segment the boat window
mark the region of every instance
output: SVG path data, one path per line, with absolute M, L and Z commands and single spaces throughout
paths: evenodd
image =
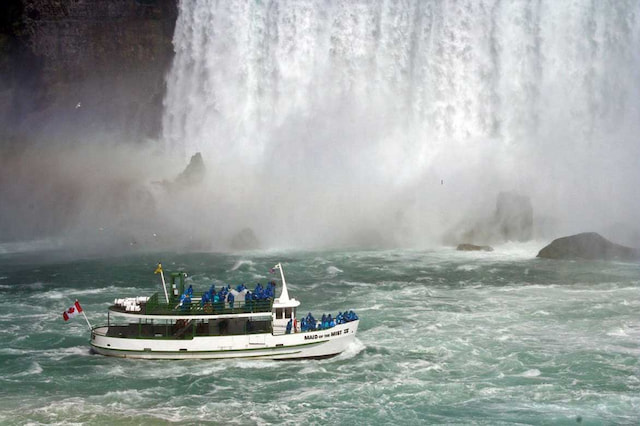
M 281 308 L 277 308 L 276 311 L 276 319 L 283 319 L 284 317 L 284 310 Z
M 290 318 L 292 317 L 291 313 L 292 315 L 292 308 L 285 308 L 285 318 Z

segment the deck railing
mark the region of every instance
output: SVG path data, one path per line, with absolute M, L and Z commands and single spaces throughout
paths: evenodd
M 209 302 L 201 307 L 200 301 L 201 295 L 194 295 L 192 302 L 180 305 L 178 298 L 170 298 L 169 304 L 165 303 L 164 298 L 160 298 L 159 293 L 155 293 L 145 303 L 141 305 L 142 309 L 139 313 L 147 315 L 192 315 L 215 314 L 267 313 L 272 311 L 273 299 L 253 300 L 244 301 L 236 300 L 231 304 L 227 302 Z

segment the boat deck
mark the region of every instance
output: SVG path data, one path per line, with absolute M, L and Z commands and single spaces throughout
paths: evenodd
M 112 312 L 146 315 L 227 315 L 253 313 L 271 313 L 273 305 L 273 299 L 253 300 L 244 301 L 239 300 L 232 303 L 226 302 L 211 302 L 201 305 L 199 297 L 194 297 L 194 301 L 189 303 L 185 303 L 181 305 L 177 298 L 171 298 L 169 303 L 163 303 L 164 299 L 160 299 L 159 294 L 157 292 L 146 301 L 138 304 L 139 310 L 133 311 L 129 310 L 126 306 L 114 304 L 108 308 Z

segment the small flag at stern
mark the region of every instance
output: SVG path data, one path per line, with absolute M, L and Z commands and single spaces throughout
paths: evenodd
M 81 305 L 80 305 L 78 300 L 76 300 L 73 306 L 72 306 L 68 309 L 62 314 L 65 321 L 67 321 L 83 311 Z

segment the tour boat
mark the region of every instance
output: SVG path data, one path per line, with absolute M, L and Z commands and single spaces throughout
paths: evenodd
M 102 355 L 131 358 L 158 359 L 215 359 L 248 358 L 281 360 L 311 358 L 328 358 L 341 353 L 354 341 L 359 322 L 357 315 L 352 311 L 337 314 L 336 318 L 323 315 L 323 321 L 316 321 L 310 313 L 299 321 L 296 315 L 301 302 L 289 296 L 282 266 L 279 262 L 274 268 L 279 270 L 282 282 L 280 296 L 275 298 L 275 282 L 268 283 L 266 290 L 259 284 L 253 292 L 242 285 L 232 290 L 228 285 L 217 293 L 214 286 L 207 292 L 194 294 L 191 286 L 185 289 L 185 272 L 170 273 L 170 292 L 160 264 L 156 271 L 161 273 L 164 294 L 156 293 L 149 297 L 116 299 L 108 311 L 107 325 L 93 327 L 91 331 L 91 347 L 94 352 Z

